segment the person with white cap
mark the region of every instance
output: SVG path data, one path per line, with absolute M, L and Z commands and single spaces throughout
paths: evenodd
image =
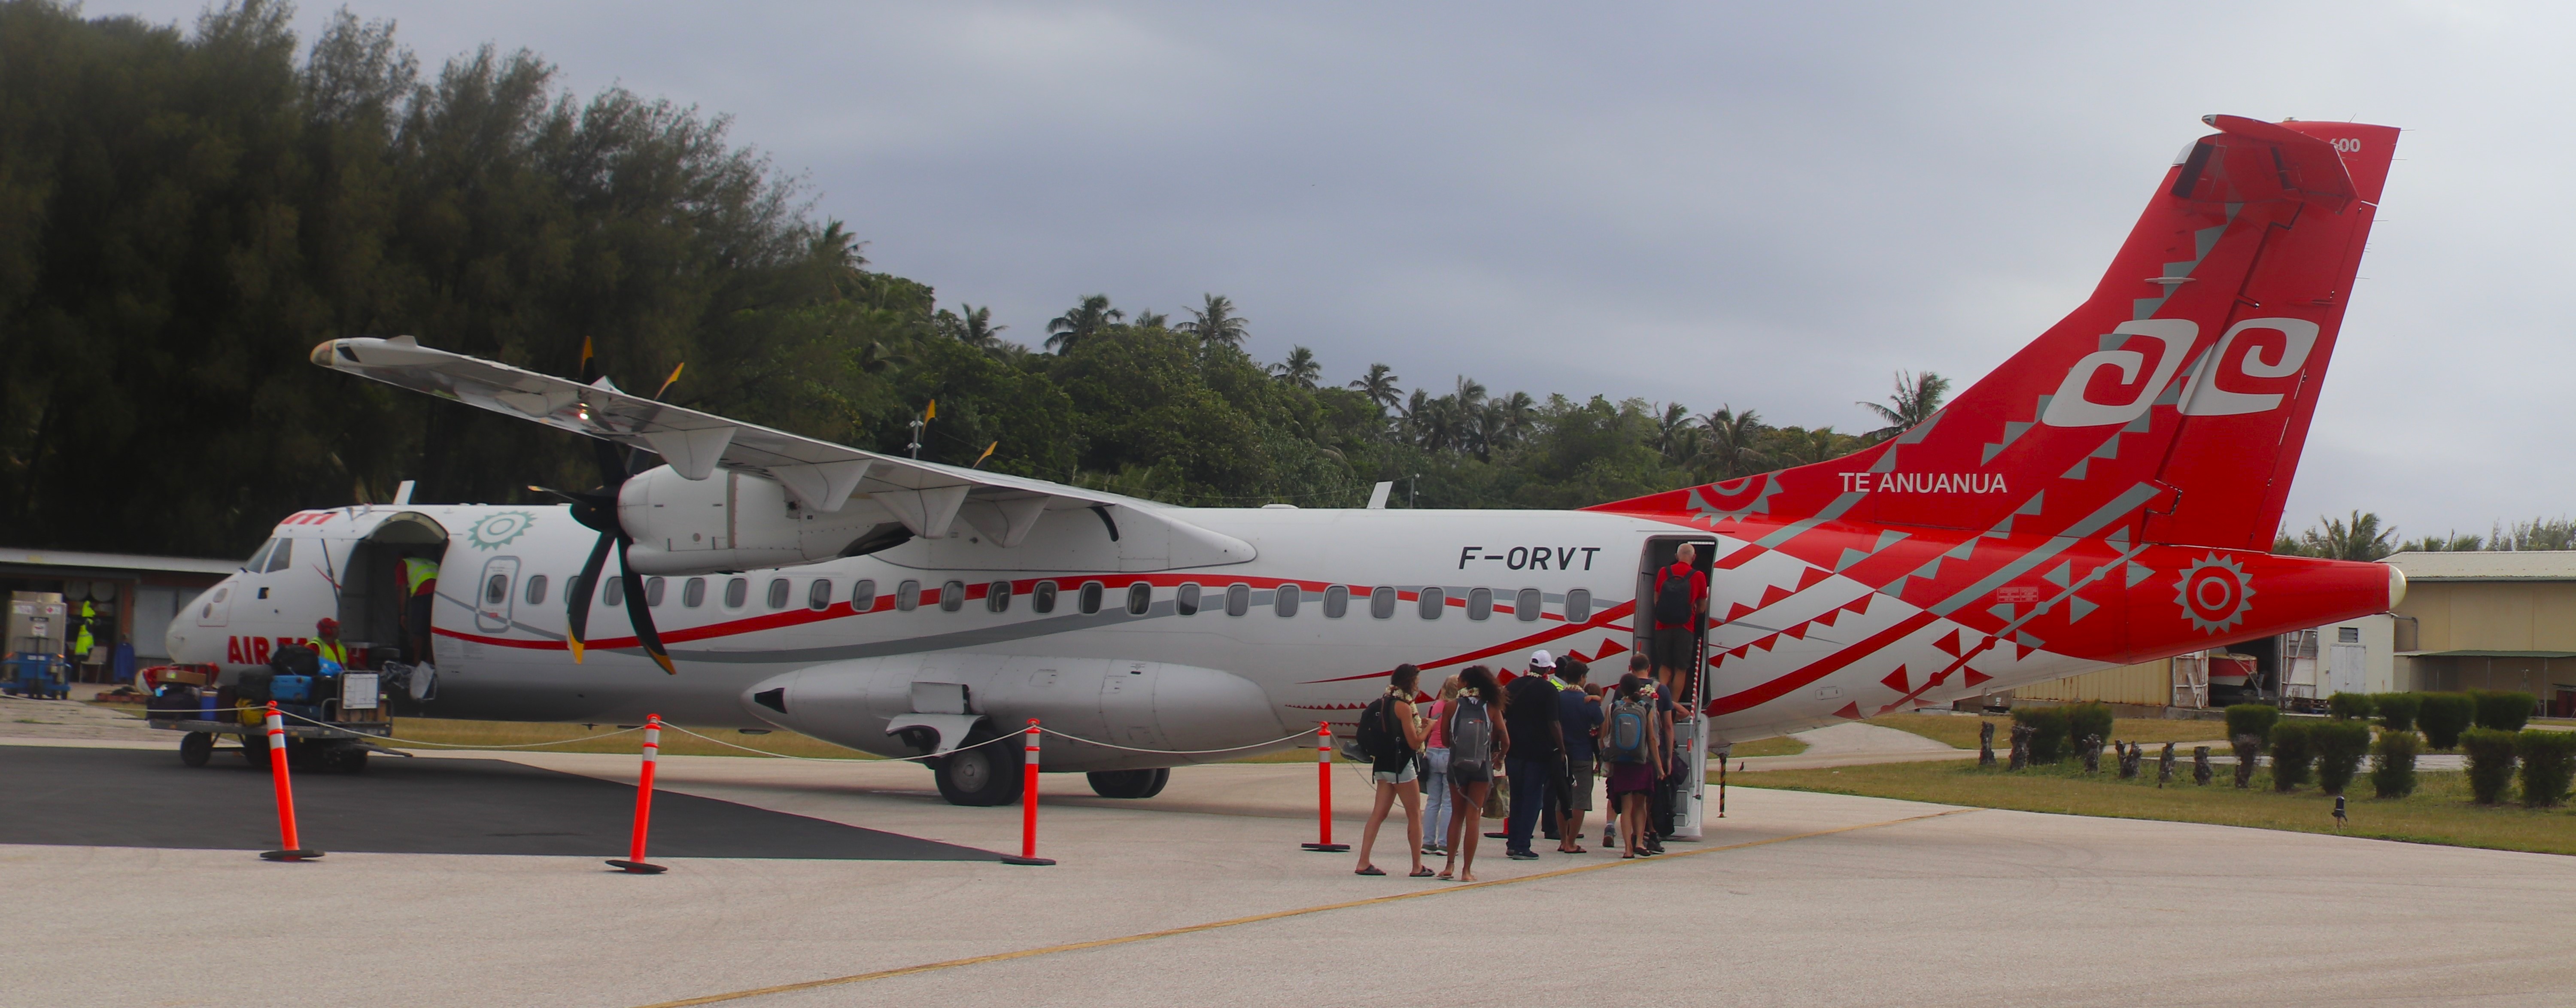
M 1504 765 L 1511 789 L 1506 831 L 1506 857 L 1516 860 L 1537 859 L 1532 837 L 1540 818 L 1551 804 L 1561 808 L 1566 804 L 1562 795 L 1564 745 L 1558 712 L 1558 684 L 1552 679 L 1557 664 L 1553 655 L 1544 649 L 1531 652 L 1527 671 L 1505 685 L 1504 719 L 1512 742 Z

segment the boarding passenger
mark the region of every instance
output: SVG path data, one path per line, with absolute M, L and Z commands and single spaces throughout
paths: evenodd
M 1583 835 L 1586 815 L 1592 809 L 1595 786 L 1595 739 L 1605 716 L 1600 703 L 1587 694 L 1588 663 L 1570 657 L 1559 660 L 1557 679 L 1562 685 L 1556 698 L 1565 757 L 1564 798 L 1558 852 L 1568 854 L 1588 853 L 1578 842 Z
M 1380 827 L 1394 802 L 1401 800 L 1405 811 L 1412 878 L 1430 877 L 1433 873 L 1422 862 L 1422 822 L 1415 756 L 1424 746 L 1423 730 L 1413 703 L 1419 677 L 1419 668 L 1409 662 L 1393 669 L 1385 695 L 1360 713 L 1368 727 L 1373 727 L 1372 754 L 1375 800 L 1359 846 L 1357 875 L 1380 876 L 1386 874 L 1371 863 L 1370 856 Z
M 1422 719 L 1426 725 L 1423 776 L 1419 786 L 1424 799 L 1426 829 L 1422 849 L 1425 854 L 1445 854 L 1445 839 L 1455 806 L 1449 779 L 1449 756 L 1444 723 L 1447 710 L 1453 705 L 1460 688 L 1459 677 L 1451 676 L 1443 679 L 1436 699 L 1424 709 Z
M 1652 660 L 1666 696 L 1681 697 L 1692 676 L 1697 660 L 1696 638 L 1709 606 L 1708 577 L 1695 568 L 1696 547 L 1686 542 L 1677 549 L 1675 563 L 1656 571 L 1653 595 L 1654 630 L 1651 638 Z
M 1656 719 L 1650 693 L 1652 680 L 1631 673 L 1622 678 L 1610 703 L 1602 736 L 1602 758 L 1609 764 L 1608 793 L 1612 813 L 1619 818 L 1624 860 L 1658 852 L 1641 842 L 1649 833 L 1646 802 L 1661 778 L 1661 768 L 1654 759 L 1660 743 L 1656 737 Z
M 1653 708 L 1655 734 L 1658 744 L 1654 760 L 1661 773 L 1658 785 L 1648 796 L 1647 834 L 1639 840 L 1643 849 L 1652 854 L 1664 854 L 1663 841 L 1673 835 L 1676 813 L 1685 785 L 1686 770 L 1676 760 L 1681 753 L 1676 744 L 1675 722 L 1683 713 L 1670 695 L 1660 689 L 1654 679 L 1647 677 L 1643 688 Z
M 1504 767 L 1510 782 L 1510 807 L 1506 828 L 1506 857 L 1516 860 L 1533 860 L 1538 856 L 1532 848 L 1534 831 L 1550 805 L 1549 798 L 1561 789 L 1563 747 L 1557 713 L 1557 687 L 1552 678 L 1557 663 L 1546 649 L 1532 652 L 1527 670 L 1505 689 L 1505 720 L 1512 740 Z
M 1448 861 L 1437 877 L 1473 883 L 1472 866 L 1482 828 L 1479 820 L 1491 786 L 1495 761 L 1509 749 L 1510 735 L 1502 719 L 1505 709 L 1501 690 L 1490 669 L 1477 664 L 1461 671 L 1459 693 L 1445 711 L 1443 734 L 1449 750 L 1454 812 L 1444 842 Z

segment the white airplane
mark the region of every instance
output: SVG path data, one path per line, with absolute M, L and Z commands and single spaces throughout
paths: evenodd
M 1089 772 L 1100 794 L 1139 798 L 1160 789 L 1170 766 L 1240 756 L 1326 721 L 1346 731 L 1397 663 L 1419 664 L 1429 683 L 1477 662 L 1512 671 L 1534 647 L 1576 654 L 1617 672 L 1641 642 L 1650 573 L 1694 542 L 1713 589 L 1690 752 L 1820 726 L 2387 610 L 2404 591 L 2393 568 L 2268 554 L 2398 133 L 2386 126 L 2208 117 L 2216 131 L 2185 147 L 2092 297 L 1921 426 L 1847 458 L 1573 511 L 1183 508 L 1030 479 L 875 454 L 419 345 L 412 338 L 331 340 L 314 349 L 313 363 L 600 439 L 612 483 L 566 506 L 372 505 L 289 516 L 247 566 L 194 602 L 169 634 L 176 660 L 245 670 L 333 615 L 350 641 L 398 642 L 399 558 L 436 557 L 434 687 L 419 710 L 435 717 L 636 724 L 650 711 L 690 726 L 790 730 L 872 753 L 929 758 L 942 792 L 961 805 L 1015 802 L 1022 758 L 1012 745 L 953 751 L 1042 719 L 1044 770 Z M 588 616 L 627 613 L 633 635 L 587 639 Z M 615 446 L 664 460 L 632 477 Z

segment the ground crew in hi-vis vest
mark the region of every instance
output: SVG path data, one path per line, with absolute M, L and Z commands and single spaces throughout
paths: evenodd
M 409 660 L 417 664 L 430 664 L 432 606 L 439 569 L 436 561 L 419 557 L 404 557 L 403 565 L 406 593 L 404 622 L 410 648 Z
M 345 670 L 350 666 L 347 646 L 339 637 L 339 623 L 335 618 L 325 617 L 316 622 L 317 635 L 311 645 L 320 660 L 335 663 Z

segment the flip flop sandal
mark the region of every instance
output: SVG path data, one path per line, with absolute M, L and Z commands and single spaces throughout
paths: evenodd
M 1559 849 L 1559 853 L 1572 855 L 1589 853 L 1588 849 L 1578 844 L 1570 850 L 1564 849 Z
M 1383 876 L 1386 872 L 1374 866 L 1355 870 L 1354 874 L 1365 876 Z
M 1411 872 L 1409 877 L 1416 878 L 1433 877 L 1435 873 L 1430 869 L 1426 867 L 1422 867 Z

